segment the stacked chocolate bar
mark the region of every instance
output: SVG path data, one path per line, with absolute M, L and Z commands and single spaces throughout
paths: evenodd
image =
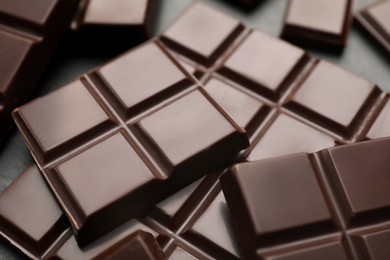
M 13 117 L 36 163 L 24 171 L 0 196 L 0 235 L 29 257 L 44 259 L 234 259 L 389 259 L 390 253 L 386 242 L 390 237 L 390 204 L 388 158 L 390 127 L 389 95 L 372 82 L 327 61 L 313 57 L 306 51 L 287 42 L 246 26 L 241 21 L 203 3 L 195 2 L 188 6 L 159 36 L 137 46 L 53 92 L 32 101 L 14 110 Z M 343 49 L 351 22 L 353 1 L 322 1 L 317 5 L 309 1 L 290 0 L 285 19 L 283 38 L 338 50 Z M 96 18 L 100 22 L 105 19 L 103 1 L 82 1 L 72 28 L 81 27 Z M 120 13 L 119 6 L 127 1 L 123 0 L 110 5 L 106 12 Z M 133 4 L 147 13 L 149 1 L 134 1 Z M 146 38 L 146 22 L 139 22 L 142 37 Z M 360 12 L 365 20 L 375 4 Z M 112 23 L 130 22 L 118 14 Z M 310 16 L 318 12 L 318 21 L 310 24 Z M 383 28 L 387 28 L 387 20 L 382 19 Z M 5 26 L 14 26 L 5 18 Z

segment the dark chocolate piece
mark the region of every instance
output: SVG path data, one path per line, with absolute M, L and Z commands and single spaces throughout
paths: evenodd
M 382 228 L 383 224 L 388 225 L 390 214 L 390 175 L 388 175 L 390 150 L 390 138 L 386 138 L 326 149 L 312 154 L 297 154 L 236 165 L 221 176 L 221 183 L 232 217 L 233 224 L 242 252 L 247 258 L 260 257 L 276 259 L 296 259 L 297 253 L 302 258 L 311 255 L 316 259 L 384 259 L 390 257 L 389 251 L 383 242 L 388 234 L 388 228 Z M 368 255 L 374 255 L 380 258 L 363 258 Z M 377 244 L 371 241 L 378 240 Z M 379 230 L 380 234 L 374 230 Z
M 2 0 L 0 6 L 0 51 L 1 55 L 0 72 L 0 143 L 13 125 L 11 113 L 14 108 L 26 102 L 48 61 L 59 42 L 65 31 L 69 26 L 77 7 L 79 0 L 41 0 L 38 2 L 34 1 L 16 0 Z
M 284 22 L 284 27 L 280 37 L 302 45 L 320 47 L 326 47 L 330 50 L 339 50 L 346 44 L 350 27 L 353 19 L 352 12 L 354 0 L 318 0 L 314 1 L 310 0 L 289 0 Z
M 129 219 L 140 215 L 150 209 L 154 204 L 207 173 L 234 161 L 240 151 L 249 145 L 245 131 L 236 124 L 178 64 L 158 41 L 150 41 L 129 52 L 63 88 L 47 96 L 27 104 L 16 110 L 15 118 L 34 156 L 53 190 L 72 223 L 79 244 L 84 246 Z
M 93 258 L 93 260 L 117 260 L 126 259 L 130 257 L 133 259 L 146 260 L 160 260 L 167 259 L 163 252 L 157 243 L 155 239 L 152 234 L 145 232 L 141 230 L 138 230 L 123 239 L 104 251 L 96 257 Z
M 35 166 L 27 169 L 10 185 L 0 194 L 0 232 L 2 236 L 31 258 L 45 258 L 57 243 L 65 237 L 70 225 L 65 215 L 57 204 L 39 171 Z
M 131 48 L 131 47 L 143 42 L 150 38 L 154 32 L 156 13 L 158 9 L 159 1 L 151 0 L 117 0 L 113 1 L 99 0 L 82 0 L 79 7 L 78 13 L 75 18 L 72 25 L 73 32 L 72 37 L 72 42 L 77 42 L 74 49 L 81 49 L 81 51 L 90 53 L 94 50 L 99 54 L 110 52 L 117 55 L 122 52 Z
M 389 15 L 390 11 L 390 1 L 386 0 L 383 0 L 370 5 L 358 11 L 355 15 L 357 20 L 367 31 L 383 48 L 386 52 L 387 56 L 390 57 L 390 19 Z
M 282 57 L 293 57 L 298 53 L 303 53 L 304 62 L 291 71 L 289 67 L 294 67 L 294 61 L 289 66 L 282 64 L 286 74 L 277 73 L 277 80 L 292 78 L 286 86 L 274 96 L 245 84 L 242 78 L 250 79 L 256 72 L 250 74 L 237 70 L 237 74 L 242 74 L 239 80 L 221 72 L 225 62 L 238 51 L 253 51 L 255 55 L 247 56 L 247 62 L 259 67 L 276 63 L 273 59 L 277 53 L 272 56 L 265 56 L 255 49 L 241 47 L 246 40 L 265 39 L 261 32 L 245 28 L 216 59 L 216 63 L 208 67 L 186 56 L 177 54 L 177 49 L 171 49 L 180 62 L 184 64 L 189 75 L 198 71 L 206 90 L 250 135 L 251 147 L 245 151 L 246 160 L 253 160 L 297 152 L 313 152 L 337 144 L 343 144 L 386 135 L 387 107 L 388 97 L 377 89 L 373 83 L 367 83 L 367 92 L 374 91 L 376 97 L 369 102 L 362 95 L 361 87 L 344 83 L 341 89 L 348 89 L 349 95 L 357 96 L 355 102 L 348 99 L 334 105 L 334 110 L 343 113 L 345 109 L 350 115 L 357 114 L 356 126 L 349 135 L 340 135 L 329 123 L 335 116 L 330 116 L 331 120 L 323 121 L 322 111 L 313 116 L 287 106 L 308 77 L 316 70 L 319 62 L 293 46 L 278 39 L 268 39 L 270 45 L 278 42 L 276 49 L 286 54 Z M 71 236 L 59 249 L 56 256 L 66 259 L 91 259 L 122 238 L 140 228 L 154 234 L 168 257 L 173 259 L 187 257 L 191 259 L 237 259 L 241 258 L 233 232 L 228 208 L 218 180 L 220 173 L 213 173 L 188 186 L 157 205 L 146 218 L 129 221 L 81 250 L 77 245 L 75 237 Z M 99 130 L 112 127 L 112 113 L 105 114 L 107 109 L 89 104 L 92 100 L 83 102 L 92 108 L 87 117 L 74 125 L 63 123 L 57 123 L 63 127 L 55 131 L 58 133 L 76 128 L 66 135 L 72 139 L 85 140 L 84 147 L 74 150 L 75 154 L 90 147 L 95 142 L 82 139 L 91 135 L 95 136 Z M 291 248 L 287 245 L 286 251 L 277 248 L 264 259 L 290 257 L 303 257 L 330 251 L 342 256 L 344 248 L 340 235 L 335 234 L 312 243 L 308 242 Z M 134 85 L 121 85 L 119 79 L 116 87 L 99 85 L 103 94 L 97 97 L 106 96 L 116 104 L 116 110 L 124 111 L 120 115 L 132 124 L 133 118 L 143 111 L 143 105 L 157 103 L 161 95 L 151 99 L 134 110 L 128 109 L 126 103 L 133 104 L 125 99 L 118 101 L 118 96 L 109 93 L 121 93 L 129 86 L 133 89 Z M 390 228 L 385 226 L 376 228 L 370 227 L 356 234 L 358 240 L 361 236 L 370 248 L 374 245 L 366 237 L 376 237 L 377 232 L 386 233 Z M 345 78 L 360 79 L 356 82 L 367 82 L 355 75 L 327 63 L 333 70 L 329 78 L 338 78 L 341 71 Z M 66 89 L 73 100 L 77 95 L 84 96 L 83 90 L 77 91 L 69 85 Z M 129 81 L 140 73 L 130 73 L 135 65 L 120 74 Z M 195 23 L 182 27 L 189 31 L 208 29 Z M 169 77 L 179 80 L 175 73 L 168 72 L 169 64 L 161 63 Z M 54 146 L 61 145 L 65 141 L 58 136 L 52 139 Z M 327 94 L 321 103 L 329 103 L 334 97 Z M 59 163 L 66 159 L 55 153 L 53 157 Z M 91 120 L 100 126 L 89 132 Z M 298 101 L 306 105 L 311 95 L 305 95 L 305 99 Z M 43 109 L 36 112 L 48 115 L 53 112 Z M 199 1 L 192 6 L 200 5 L 204 8 L 212 9 Z M 74 114 L 82 115 L 79 109 L 69 115 L 70 119 Z M 78 137 L 78 131 L 87 132 L 85 136 Z M 59 122 L 60 118 L 55 116 L 50 121 Z M 157 63 L 157 53 L 150 59 Z M 72 142 L 67 141 L 65 146 L 72 146 Z M 182 21 L 180 17 L 172 26 Z M 259 78 L 254 78 L 253 82 L 260 82 Z M 181 17 L 185 16 L 190 9 L 186 10 Z M 213 14 L 218 11 L 214 10 L 206 13 Z M 365 245 L 361 247 L 363 251 L 368 249 Z M 357 110 L 352 111 L 350 103 Z M 112 73 L 121 69 L 113 68 Z M 50 124 L 54 129 L 58 124 Z M 55 167 L 56 162 L 47 168 Z M 363 112 L 357 112 L 364 106 Z M 60 99 L 52 102 L 58 104 Z M 95 94 L 101 91 L 91 91 Z M 141 61 L 148 60 L 141 57 Z M 169 87 L 164 89 L 175 90 Z

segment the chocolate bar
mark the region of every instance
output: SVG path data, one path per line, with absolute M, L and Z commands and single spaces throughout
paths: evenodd
M 45 97 L 36 100 L 17 109 L 15 113 L 15 119 L 46 178 L 72 223 L 78 243 L 84 246 L 129 219 L 143 214 L 159 201 L 207 173 L 235 161 L 238 153 L 249 145 L 245 131 L 234 122 L 198 84 L 168 53 L 158 41 L 154 40 L 146 43 Z
M 346 43 L 353 18 L 352 12 L 354 0 L 321 0 L 317 1 L 305 0 L 289 0 L 284 22 L 284 26 L 281 35 L 281 37 L 294 43 L 306 46 L 313 46 L 318 48 L 325 47 L 330 50 L 341 50 Z
M 78 12 L 72 24 L 72 28 L 73 32 L 70 37 L 75 45 L 73 49 L 79 49 L 82 53 L 95 51 L 99 55 L 110 52 L 110 55 L 118 54 L 129 49 L 134 46 L 147 40 L 153 35 L 154 31 L 156 14 L 158 10 L 159 1 L 147 0 L 119 0 L 115 1 L 97 0 L 82 0 L 79 6 Z
M 163 252 L 152 235 L 152 234 L 145 232 L 141 230 L 138 230 L 115 244 L 97 256 L 92 259 L 95 260 L 119 260 L 128 258 L 130 256 L 135 259 L 156 260 L 162 260 L 167 259 Z
M 363 27 L 383 48 L 386 52 L 386 56 L 390 57 L 390 22 L 388 14 L 390 13 L 390 1 L 384 0 L 370 5 L 358 11 L 355 15 L 357 20 Z
M 198 78 L 205 84 L 204 88 L 247 132 L 250 138 L 251 145 L 244 153 L 242 160 L 254 160 L 298 152 L 311 152 L 339 144 L 351 143 L 366 139 L 387 136 L 390 130 L 387 126 L 390 119 L 388 95 L 380 90 L 375 84 L 342 69 L 330 63 L 312 58 L 302 50 L 286 42 L 269 36 L 259 31 L 243 27 L 240 34 L 225 47 L 225 51 L 213 58 L 210 66 L 192 59 L 203 47 L 194 42 L 189 45 L 184 40 L 176 39 L 171 40 L 186 45 L 178 48 L 173 45 L 170 50 L 190 75 L 196 73 Z M 182 259 L 186 257 L 228 259 L 237 259 L 241 257 L 233 232 L 229 212 L 218 179 L 221 172 L 217 171 L 188 186 L 157 205 L 145 217 L 127 222 L 113 231 L 80 250 L 73 235 L 58 249 L 56 255 L 64 259 L 90 259 L 108 247 L 109 241 L 119 239 L 138 229 L 143 229 L 154 234 L 168 257 Z M 200 12 L 205 23 L 212 24 L 214 14 L 219 13 L 219 17 L 228 17 L 202 3 L 193 3 L 170 27 L 186 20 L 187 26 L 181 25 L 183 31 L 197 30 L 202 38 L 207 38 L 211 26 L 200 26 L 199 19 L 188 18 L 182 20 L 193 7 L 200 5 L 205 12 Z M 315 84 L 316 80 L 326 85 L 337 84 L 337 95 L 325 91 L 321 85 Z M 320 99 L 316 96 L 317 103 L 310 103 L 311 91 L 324 96 Z M 259 74 L 256 69 L 246 70 L 240 68 L 247 64 L 252 64 L 253 68 L 262 68 Z M 232 18 L 228 18 L 234 26 L 242 23 Z M 328 114 L 324 114 L 323 106 L 332 108 Z M 294 97 L 305 84 L 299 97 Z M 224 42 L 227 37 L 215 37 Z M 225 45 L 217 41 L 216 46 Z M 188 48 L 192 52 L 181 52 Z M 229 23 L 221 22 L 220 27 Z M 268 65 L 275 69 L 269 71 Z M 201 36 L 203 29 L 206 36 Z M 218 25 L 214 30 L 218 32 Z
M 384 138 L 360 143 L 331 148 L 310 154 L 297 154 L 235 165 L 221 177 L 221 183 L 232 217 L 233 227 L 243 254 L 246 258 L 279 259 L 303 259 L 307 257 L 318 259 L 387 259 L 390 255 L 388 240 L 390 236 L 389 222 L 390 212 L 390 177 L 389 173 L 390 139 Z
M 11 0 L 2 0 L 0 7 L 0 51 L 1 55 L 0 72 L 0 143 L 13 126 L 11 113 L 14 108 L 26 102 L 32 90 L 64 33 L 70 24 L 72 18 L 76 11 L 78 0 L 43 0 L 38 3 L 35 1 Z

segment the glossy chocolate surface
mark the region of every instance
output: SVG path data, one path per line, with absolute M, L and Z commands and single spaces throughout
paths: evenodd
M 244 41 L 224 63 L 221 73 L 227 77 L 240 83 L 241 84 L 253 89 L 256 92 L 264 96 L 268 96 L 274 99 L 278 99 L 295 78 L 298 72 L 308 60 L 308 56 L 303 50 L 258 31 L 252 31 L 245 39 Z M 263 62 L 265 60 L 269 61 L 267 63 Z
M 165 48 L 156 40 L 144 44 L 75 81 L 67 86 L 21 107 L 14 114 L 35 158 L 42 168 L 45 176 L 72 223 L 79 245 L 86 245 L 116 227 L 128 219 L 141 215 L 159 201 L 205 174 L 234 161 L 240 151 L 249 145 L 245 131 L 236 124 L 197 83 L 167 52 Z
M 290 78 L 276 95 L 263 94 L 266 92 L 245 83 L 241 78 L 249 78 L 257 73 L 242 75 L 239 79 L 222 73 L 225 62 L 238 51 L 243 52 L 248 48 L 239 47 L 254 34 L 264 35 L 265 34 L 245 27 L 242 31 L 218 57 L 213 65 L 207 66 L 183 54 L 174 46 L 170 49 L 189 74 L 197 74 L 205 89 L 236 121 L 240 126 L 246 129 L 250 137 L 251 147 L 245 151 L 243 160 L 253 160 L 297 152 L 312 152 L 339 144 L 355 142 L 368 138 L 369 132 L 375 132 L 376 125 L 387 120 L 386 111 L 387 95 L 378 90 L 374 83 L 367 83 L 370 87 L 356 87 L 345 84 L 353 97 L 355 89 L 360 104 L 353 106 L 356 110 L 364 106 L 363 112 L 350 112 L 346 114 L 357 114 L 359 118 L 349 134 L 341 135 L 330 123 L 336 115 L 327 115 L 331 120 L 325 120 L 321 112 L 308 116 L 300 110 L 291 109 L 288 105 L 302 85 L 318 65 L 317 61 L 306 54 L 301 66 L 296 66 L 296 70 L 284 69 L 290 76 L 278 73 L 278 79 Z M 238 241 L 234 236 L 229 212 L 218 178 L 221 172 L 209 175 L 181 190 L 159 204 L 144 218 L 127 222 L 113 231 L 80 250 L 73 235 L 58 249 L 57 256 L 66 259 L 89 259 L 95 256 L 114 243 L 137 229 L 142 229 L 154 234 L 168 257 L 174 259 L 238 259 L 242 257 L 238 249 Z M 317 243 L 308 243 L 302 248 L 295 248 L 285 251 L 277 249 L 269 255 L 261 256 L 266 259 L 276 259 L 286 257 L 314 256 L 319 259 L 323 252 L 332 252 L 341 259 L 346 255 L 340 236 L 336 234 L 322 239 Z M 119 83 L 116 87 L 105 84 L 98 84 L 98 88 L 115 106 L 115 111 L 119 111 L 120 116 L 132 125 L 134 115 L 143 114 L 142 109 L 131 109 L 131 101 L 126 105 L 127 99 L 117 97 L 122 88 Z M 270 37 L 269 43 L 278 45 L 288 57 L 305 52 L 285 42 Z M 267 63 L 274 64 L 273 57 L 250 55 L 246 62 L 260 67 Z M 358 82 L 367 82 L 352 73 L 339 69 L 332 70 L 338 74 L 328 76 L 337 78 L 341 70 L 345 78 L 359 79 Z M 366 102 L 360 88 L 376 93 L 373 102 Z M 344 107 L 349 107 L 349 99 L 345 99 L 337 105 L 339 114 L 344 112 Z M 116 119 L 103 107 L 103 112 L 107 113 L 109 119 L 106 124 L 110 130 Z M 380 232 L 381 228 L 364 230 L 356 236 Z M 140 135 L 148 140 L 161 140 L 156 134 Z M 205 27 L 199 27 L 195 24 L 191 24 L 195 29 L 184 26 L 185 30 L 201 30 Z M 142 105 L 154 103 L 162 96 L 156 93 L 157 99 L 152 98 Z M 92 137 L 79 151 L 83 151 L 94 142 Z M 167 78 L 182 78 L 172 76 L 171 67 L 167 67 Z M 328 103 L 332 95 L 325 95 L 322 103 Z M 125 78 L 130 74 L 128 70 L 123 70 L 120 75 Z M 102 77 L 98 73 L 93 82 L 99 82 Z M 201 3 L 195 3 L 205 8 L 212 9 Z M 131 76 L 143 74 L 138 71 Z M 108 133 L 102 140 L 112 136 Z M 301 99 L 302 104 L 310 101 Z M 181 22 L 179 18 L 172 25 Z M 305 98 L 311 96 L 305 91 Z M 94 130 L 87 135 L 95 135 Z M 111 69 L 117 72 L 120 67 Z M 137 125 L 134 132 L 139 133 Z M 163 91 L 168 88 L 156 88 Z M 293 67 L 293 62 L 286 68 Z M 116 77 L 110 77 L 110 82 Z M 166 165 L 166 159 L 161 165 Z M 259 81 L 259 77 L 252 81 Z M 211 14 L 219 11 L 213 10 Z
M 364 229 L 351 233 L 351 237 L 353 241 L 357 244 L 361 254 L 366 259 L 371 259 L 384 260 L 388 258 L 390 254 L 390 250 L 388 246 L 388 242 L 390 237 L 390 233 L 389 226 L 380 227 L 368 228 Z
M 206 86 L 206 90 L 218 103 L 224 109 L 236 120 L 238 124 L 246 129 L 249 134 L 253 134 L 257 126 L 264 118 L 268 113 L 270 109 L 263 102 L 232 87 L 220 80 L 213 78 L 207 82 Z
M 159 1 L 147 0 L 113 0 L 109 1 L 103 0 L 81 0 L 78 12 L 72 24 L 72 28 L 73 32 L 70 36 L 73 42 L 77 42 L 75 49 L 81 49 L 81 52 L 85 52 L 100 55 L 107 53 L 111 55 L 118 54 L 134 46 L 147 40 L 154 34 L 155 22 L 159 7 Z
M 107 2 L 102 0 L 89 0 L 86 7 L 82 21 L 83 22 L 82 26 L 86 26 L 88 24 L 113 24 L 122 25 L 126 24 L 133 25 L 142 25 L 147 17 L 144 16 L 147 12 L 148 5 L 150 1 L 142 0 L 131 1 L 121 0 L 115 0 L 110 2 L 108 5 Z
M 324 61 L 319 61 L 314 66 L 309 76 L 302 82 L 300 87 L 288 102 L 286 106 L 305 117 L 316 117 L 323 122 L 324 126 L 334 131 L 344 135 L 349 135 L 354 129 L 357 120 L 361 120 L 368 106 L 378 98 L 380 92 L 376 86 L 371 82 L 356 75 L 354 75 L 334 65 Z M 352 93 L 349 88 L 353 88 Z
M 309 46 L 323 47 L 332 50 L 341 48 L 346 44 L 349 30 L 352 20 L 352 11 L 354 0 L 318 0 L 314 1 L 308 0 L 289 0 L 284 22 L 284 25 L 281 37 L 288 40 L 302 45 Z
M 383 48 L 386 52 L 386 56 L 390 57 L 390 19 L 388 14 L 390 13 L 390 1 L 386 0 L 382 0 L 377 3 L 372 4 L 358 11 L 355 16 L 358 21 L 367 31 Z
M 1 55 L 0 70 L 0 141 L 2 141 L 13 125 L 11 115 L 12 110 L 16 107 L 26 102 L 28 98 L 52 54 L 69 25 L 71 19 L 75 13 L 79 0 L 44 0 L 36 2 L 21 0 L 3 0 L 0 5 L 0 51 Z
M 388 247 L 382 242 L 388 235 L 390 201 L 389 192 L 390 177 L 388 173 L 390 149 L 390 138 L 385 138 L 360 143 L 331 148 L 312 154 L 298 154 L 248 163 L 238 164 L 222 175 L 221 182 L 232 216 L 233 225 L 242 251 L 246 257 L 262 256 L 266 259 L 296 259 L 294 251 L 301 251 L 300 257 L 311 255 L 337 259 L 384 259 L 389 256 Z M 368 255 L 375 255 L 375 258 L 363 258 Z M 280 248 L 279 252 L 274 248 Z
M 274 120 L 271 125 L 250 152 L 248 159 L 250 161 L 273 157 L 277 155 L 294 153 L 298 151 L 315 151 L 324 147 L 331 147 L 335 145 L 335 140 L 329 136 L 308 126 L 301 121 L 298 120 L 281 113 Z
M 157 243 L 155 239 L 152 234 L 146 232 L 139 230 L 124 238 L 118 242 L 114 245 L 107 249 L 96 257 L 93 258 L 93 260 L 118 260 L 125 259 L 131 256 L 131 258 L 135 259 L 146 260 L 160 260 L 167 259 L 162 250 Z
M 69 227 L 69 223 L 66 218 L 61 209 L 57 204 L 48 187 L 36 166 L 32 166 L 24 171 L 0 196 L 0 231 L 1 235 L 23 252 L 30 257 L 37 258 L 43 258 L 47 256 L 54 245 L 64 236 Z

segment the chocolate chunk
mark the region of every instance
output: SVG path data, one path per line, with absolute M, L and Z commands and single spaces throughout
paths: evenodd
M 26 102 L 33 88 L 65 31 L 68 27 L 77 7 L 79 0 L 43 0 L 38 3 L 30 1 L 20 0 L 2 0 L 0 7 L 0 51 L 1 55 L 0 70 L 0 142 L 13 126 L 11 115 L 12 110 L 16 107 Z
M 367 31 L 383 48 L 386 52 L 386 56 L 390 57 L 390 19 L 388 14 L 390 13 L 390 1 L 384 0 L 370 5 L 358 11 L 355 15 L 357 20 Z
M 305 156 L 290 156 L 276 162 L 271 159 L 263 161 L 234 166 L 233 170 L 222 177 L 221 181 L 222 187 L 232 214 L 234 227 L 240 232 L 246 232 L 246 237 L 238 235 L 245 252 L 253 248 L 266 246 L 279 239 L 294 237 L 298 238 L 305 233 L 331 231 L 336 228 L 326 201 L 322 194 L 320 185 L 317 181 L 309 158 Z M 233 210 L 239 211 L 243 221 L 239 222 L 238 217 Z M 236 193 L 236 199 L 232 198 L 232 193 Z M 251 250 L 251 255 L 256 252 Z
M 116 227 L 128 219 L 141 215 L 151 208 L 154 204 L 205 174 L 233 162 L 240 151 L 248 146 L 248 142 L 245 131 L 236 124 L 178 64 L 156 40 L 142 45 L 65 87 L 37 100 L 23 106 L 15 111 L 15 118 L 40 166 L 72 223 L 78 243 L 82 245 L 87 244 Z
M 346 44 L 348 35 L 352 20 L 352 11 L 354 0 L 320 0 L 316 1 L 306 0 L 289 0 L 289 2 L 285 17 L 284 26 L 281 36 L 283 38 L 298 44 L 309 46 L 314 46 L 318 48 L 324 47 L 330 50 L 339 50 Z
M 312 256 L 317 259 L 378 259 L 374 255 L 381 259 L 385 255 L 389 257 L 389 252 L 383 241 L 388 237 L 388 221 L 390 214 L 390 193 L 388 187 L 390 183 L 390 177 L 387 170 L 390 166 L 388 159 L 390 155 L 390 139 L 386 138 L 326 149 L 312 154 L 297 154 L 247 163 L 238 164 L 221 176 L 221 183 L 232 217 L 233 225 L 243 254 L 248 258 L 256 256 L 269 257 L 273 259 L 294 259 Z
M 85 1 L 80 5 L 81 11 L 80 10 L 81 15 L 75 21 L 75 29 L 79 29 L 83 27 L 94 26 L 99 26 L 103 27 L 107 26 L 122 26 L 137 29 L 145 35 L 145 36 L 149 34 L 148 30 L 151 25 L 149 22 L 152 17 L 148 16 L 153 1 L 143 0 L 138 0 L 132 1 L 124 0 L 114 1 L 109 4 L 103 0 L 93 0 Z M 112 29 L 111 27 L 106 29 Z
M 45 258 L 53 248 L 59 240 L 65 238 L 70 226 L 66 216 L 56 202 L 39 171 L 35 166 L 27 169 L 10 185 L 0 194 L 0 232 L 2 236 L 31 258 Z
M 98 0 L 82 0 L 79 6 L 78 13 L 73 22 L 72 27 L 73 31 L 72 38 L 72 42 L 77 42 L 73 49 L 81 49 L 81 52 L 91 53 L 102 56 L 102 52 L 117 55 L 133 46 L 145 41 L 153 35 L 154 31 L 156 14 L 158 9 L 159 1 L 147 0 L 118 0 L 114 1 Z
M 131 258 L 143 260 L 154 260 L 167 259 L 152 234 L 144 232 L 139 230 L 124 238 L 120 241 L 115 244 L 96 257 L 93 258 L 93 260 L 116 260 L 125 259 L 131 256 Z

